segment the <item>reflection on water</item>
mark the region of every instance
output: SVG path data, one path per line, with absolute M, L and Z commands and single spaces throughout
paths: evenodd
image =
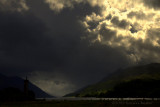
M 43 99 L 47 101 L 62 101 L 66 100 L 70 101 L 74 101 L 87 100 L 95 100 L 93 101 L 100 100 L 107 100 L 105 101 L 110 100 L 122 100 L 120 101 L 125 100 L 125 101 L 136 100 L 148 100 L 146 101 L 154 100 L 155 101 L 160 100 L 160 98 L 99 98 L 91 97 L 87 98 L 79 97 L 61 97 L 57 98 L 36 98 L 39 100 L 43 100 Z

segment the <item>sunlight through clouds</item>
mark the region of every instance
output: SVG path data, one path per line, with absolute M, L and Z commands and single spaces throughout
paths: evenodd
M 91 34 L 88 37 L 90 38 L 92 34 L 96 38 L 91 38 L 93 43 L 97 41 L 110 46 L 114 48 L 115 47 L 121 47 L 125 49 L 125 51 L 130 51 L 132 46 L 133 48 L 134 46 L 134 51 L 135 52 L 128 56 L 130 56 L 131 60 L 136 63 L 142 60 L 139 59 L 144 59 L 142 53 L 146 53 L 144 58 L 148 59 L 147 56 L 148 56 L 153 52 L 154 53 L 153 57 L 157 57 L 157 53 L 152 51 L 149 49 L 145 49 L 146 47 L 142 47 L 145 51 L 138 50 L 136 49 L 140 47 L 137 45 L 135 47 L 133 43 L 137 42 L 137 43 L 141 42 L 140 44 L 145 46 L 149 38 L 151 42 L 147 43 L 153 47 L 158 47 L 160 48 L 159 38 L 160 32 L 158 32 L 160 27 L 159 28 L 160 22 L 160 11 L 149 6 L 146 6 L 145 2 L 142 0 L 106 0 L 105 5 L 104 5 L 100 15 L 98 14 L 92 13 L 91 15 L 87 15 L 85 19 L 84 21 L 83 19 L 83 24 L 89 25 L 86 27 Z M 93 22 L 94 23 L 98 23 L 97 26 L 92 27 Z M 136 56 L 136 61 L 135 58 L 133 60 L 133 56 Z M 112 34 L 108 32 L 116 32 Z M 106 33 L 101 33 L 102 31 Z M 154 36 L 154 38 L 151 37 Z M 104 26 L 106 27 L 101 27 Z M 157 58 L 152 58 L 155 59 Z

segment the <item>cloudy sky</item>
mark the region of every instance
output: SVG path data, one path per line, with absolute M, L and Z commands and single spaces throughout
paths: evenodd
M 27 74 L 29 80 L 50 94 L 57 96 L 61 96 L 81 88 L 89 84 L 93 84 L 117 69 L 139 64 L 145 64 L 153 62 L 160 62 L 160 1 L 158 0 L 0 0 L 0 73 L 10 76 L 19 76 L 24 78 Z

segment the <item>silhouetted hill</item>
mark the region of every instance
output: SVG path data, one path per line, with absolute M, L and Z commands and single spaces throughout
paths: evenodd
M 30 90 L 29 89 L 27 94 L 19 89 L 17 88 L 10 87 L 0 90 L 0 102 L 6 102 L 10 101 L 8 102 L 15 101 L 34 101 L 35 99 L 35 93 L 32 91 Z
M 12 87 L 20 89 L 22 92 L 24 89 L 24 79 L 23 79 L 19 77 L 8 77 L 1 74 L 0 75 L 0 90 L 10 87 Z M 50 95 L 45 92 L 35 85 L 30 82 L 29 83 L 29 90 L 32 90 L 35 94 L 36 98 L 47 98 L 54 97 Z
M 109 92 L 102 93 L 96 96 L 99 97 L 108 97 L 112 98 L 110 97 L 119 98 L 124 98 L 128 97 L 133 98 L 160 98 L 160 80 L 148 79 L 135 79 L 137 80 L 132 80 L 130 81 L 117 84 L 113 89 L 108 91 Z
M 125 82 L 130 82 L 130 81 L 139 79 L 142 80 L 152 80 L 150 79 L 156 80 L 160 80 L 160 64 L 158 63 L 153 63 L 151 64 L 139 66 L 130 67 L 125 69 L 120 69 L 113 73 L 109 75 L 105 78 L 103 79 L 99 82 L 95 84 L 88 86 L 87 87 L 80 90 L 74 93 L 72 93 L 65 96 L 76 96 L 80 97 L 85 96 L 94 96 L 99 94 L 108 92 L 109 90 L 113 90 L 113 89 L 117 84 Z M 159 85 L 158 83 L 157 85 Z

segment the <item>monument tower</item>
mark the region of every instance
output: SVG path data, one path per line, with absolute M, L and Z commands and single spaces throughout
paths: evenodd
M 24 91 L 25 95 L 28 95 L 28 88 L 29 82 L 27 78 L 27 77 L 26 75 L 26 80 L 24 80 Z

